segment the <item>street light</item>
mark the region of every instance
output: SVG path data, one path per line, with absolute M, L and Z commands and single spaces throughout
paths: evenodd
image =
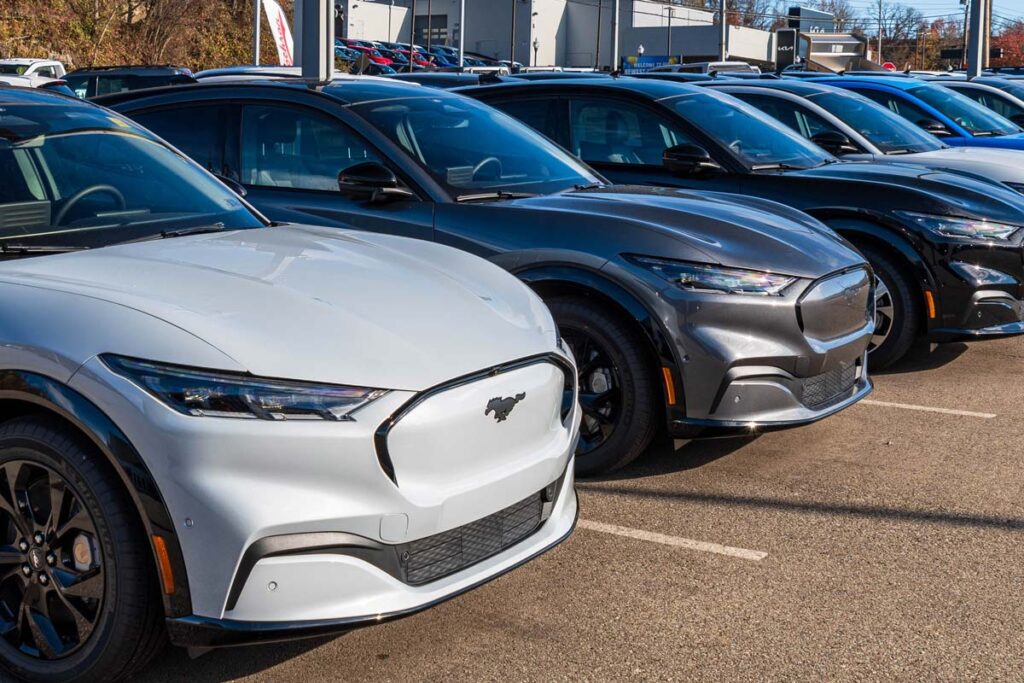
M 537 58 L 540 42 L 539 44 L 539 40 L 535 35 L 532 45 L 534 54 L 533 65 L 538 67 L 538 56 Z
M 637 49 L 637 55 L 642 58 L 645 52 L 645 47 L 641 44 L 640 44 Z

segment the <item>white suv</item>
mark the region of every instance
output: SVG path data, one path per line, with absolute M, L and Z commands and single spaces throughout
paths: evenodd
M 572 463 L 580 419 L 572 360 L 541 300 L 516 278 L 482 259 L 432 243 L 384 235 L 300 226 L 271 226 L 225 186 L 134 123 L 101 107 L 33 89 L 0 88 L 0 298 L 0 663 L 19 678 L 37 681 L 113 680 L 133 675 L 154 655 L 168 631 L 172 643 L 197 648 L 324 634 L 412 614 L 477 586 L 556 546 L 572 532 L 577 512 Z
M 60 61 L 28 58 L 9 58 L 0 60 L 0 75 L 15 76 L 22 76 L 34 80 L 42 80 L 59 79 L 66 75 L 66 69 Z

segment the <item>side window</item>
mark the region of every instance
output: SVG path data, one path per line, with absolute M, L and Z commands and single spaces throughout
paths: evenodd
M 492 106 L 530 126 L 550 139 L 559 142 L 559 116 L 562 109 L 560 101 L 556 98 L 503 101 L 487 102 Z
M 674 125 L 642 107 L 619 101 L 583 98 L 571 100 L 570 113 L 571 151 L 585 161 L 590 162 L 641 165 L 661 165 L 663 151 L 667 148 L 682 144 L 691 144 L 693 140 Z
M 819 133 L 826 131 L 839 131 L 836 127 L 815 113 L 797 103 L 782 98 L 757 94 L 741 93 L 736 96 L 784 124 L 808 139 Z
M 934 119 L 934 117 L 915 105 L 910 103 L 902 97 L 897 95 L 870 89 L 850 88 L 856 92 L 869 98 L 887 108 L 891 111 L 916 124 L 924 120 Z
M 56 72 L 54 66 L 45 66 L 47 67 L 42 67 L 36 71 L 34 75 L 42 77 L 51 78 L 56 78 Z
M 246 185 L 328 191 L 338 191 L 338 174 L 349 166 L 368 161 L 383 161 L 359 135 L 337 120 L 311 110 L 280 106 L 249 105 L 243 109 L 241 131 L 241 182 Z
M 141 125 L 164 139 L 211 172 L 224 175 L 224 133 L 226 125 L 227 107 L 222 105 L 204 105 L 163 109 L 133 114 L 132 118 Z

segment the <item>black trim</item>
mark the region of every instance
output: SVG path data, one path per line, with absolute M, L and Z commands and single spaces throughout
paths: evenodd
M 566 359 L 557 353 L 549 352 L 528 357 L 464 375 L 435 386 L 417 394 L 404 404 L 378 427 L 374 436 L 375 449 L 381 469 L 397 487 L 398 483 L 393 463 L 387 445 L 387 439 L 390 432 L 403 417 L 426 400 L 440 393 L 487 378 L 540 363 L 550 363 L 559 367 L 576 386 L 576 371 Z
M 171 618 L 190 614 L 192 609 L 185 563 L 173 521 L 155 480 L 137 451 L 122 431 L 98 408 L 85 397 L 56 380 L 38 374 L 12 370 L 0 371 L 0 401 L 11 400 L 26 402 L 39 406 L 64 418 L 86 435 L 116 471 L 134 503 L 151 543 L 153 534 L 164 538 L 174 575 L 175 593 L 169 596 L 161 591 L 165 613 Z M 154 549 L 153 556 L 155 570 L 159 571 L 159 564 Z
M 567 540 L 574 532 L 580 511 L 578 507 L 571 527 L 566 533 L 535 553 L 500 571 L 458 591 L 414 608 L 385 614 L 340 619 L 290 622 L 253 622 L 192 616 L 167 619 L 166 623 L 171 643 L 178 646 L 205 648 L 238 646 L 259 643 L 270 643 L 337 634 L 414 615 L 486 584 L 516 569 Z
M 233 611 L 252 571 L 260 560 L 276 556 L 291 556 L 322 553 L 344 555 L 362 560 L 402 582 L 411 585 L 418 585 L 408 581 L 402 557 L 408 543 L 396 544 L 385 544 L 359 535 L 342 532 L 310 532 L 264 537 L 252 543 L 244 552 L 229 590 L 225 611 Z M 540 530 L 552 513 L 568 471 L 568 464 L 559 477 L 539 492 L 542 504 L 541 521 L 530 535 Z M 555 493 L 549 497 L 546 492 L 553 484 Z M 528 536 L 519 541 L 524 542 Z

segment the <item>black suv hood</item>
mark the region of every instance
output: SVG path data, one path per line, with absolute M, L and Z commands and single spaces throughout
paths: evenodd
M 1024 225 L 1024 196 L 1000 185 L 969 175 L 938 170 L 907 163 L 841 162 L 806 170 L 783 173 L 785 179 L 803 178 L 822 180 L 832 179 L 863 185 L 863 188 L 848 188 L 865 208 L 886 211 L 901 210 L 932 214 L 982 219 Z
M 503 205 L 538 212 L 535 224 L 546 224 L 590 245 L 609 258 L 625 253 L 693 260 L 814 278 L 865 262 L 848 243 L 818 221 L 803 213 L 777 203 L 752 197 L 714 192 L 700 192 L 659 187 L 620 185 L 568 192 L 513 201 Z M 566 224 L 579 226 L 578 230 L 566 230 Z

